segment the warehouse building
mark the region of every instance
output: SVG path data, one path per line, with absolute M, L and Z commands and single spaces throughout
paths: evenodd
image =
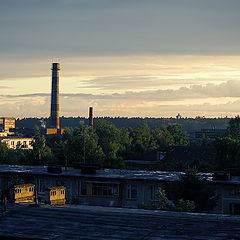
M 166 190 L 170 189 L 173 183 L 179 180 L 180 175 L 184 173 L 176 172 L 146 171 L 147 170 L 128 170 L 112 169 L 96 170 L 96 174 L 82 173 L 80 169 L 68 168 L 60 168 L 52 169 L 42 166 L 22 166 L 0 165 L 0 190 L 4 190 L 11 185 L 11 178 L 17 176 L 23 183 L 30 183 L 34 184 L 39 196 L 44 195 L 45 190 L 50 187 L 61 186 L 65 186 L 66 190 L 66 198 L 68 203 L 76 203 L 90 205 L 138 208 L 142 204 L 150 204 L 156 200 L 156 192 L 159 187 Z M 213 178 L 211 173 L 204 173 L 199 175 L 217 188 L 215 193 L 220 195 L 217 206 L 213 213 L 236 214 L 240 214 L 239 208 L 240 204 L 240 177 L 234 176 L 231 178 L 225 177 Z

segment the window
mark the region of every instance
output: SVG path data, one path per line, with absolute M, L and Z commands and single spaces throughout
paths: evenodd
M 85 181 L 82 181 L 81 184 L 81 195 L 87 195 L 87 185 Z
M 136 199 L 137 197 L 137 185 L 135 184 L 127 184 L 127 198 L 130 199 Z
M 29 189 L 29 192 L 33 191 L 32 190 L 31 186 Z
M 230 195 L 235 196 L 239 196 L 240 194 L 240 189 L 239 188 L 235 188 L 230 191 Z
M 159 187 L 155 185 L 151 185 L 151 200 L 155 201 L 156 199 L 156 194 Z
M 94 196 L 111 197 L 119 196 L 118 184 L 117 186 L 117 184 L 113 184 L 97 183 L 93 183 L 92 186 L 92 195 Z
M 11 145 L 14 146 L 14 141 L 11 141 Z

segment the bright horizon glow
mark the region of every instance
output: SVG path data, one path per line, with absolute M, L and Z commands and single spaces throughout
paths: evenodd
M 25 117 L 48 117 L 50 113 L 51 63 L 55 60 L 60 63 L 60 115 L 69 116 L 88 116 L 88 106 L 94 106 L 94 116 L 159 117 L 174 117 L 179 113 L 184 117 L 207 116 L 205 117 L 235 116 L 239 114 L 240 106 L 240 51 L 239 11 L 240 1 L 232 0 L 227 1 L 223 0 L 200 1 L 196 0 L 151 0 L 147 1 L 139 0 L 118 1 L 108 0 L 57 0 L 45 1 L 14 0 L 8 1 L 0 0 L 0 25 L 1 29 L 0 46 L 0 111 L 2 116 Z

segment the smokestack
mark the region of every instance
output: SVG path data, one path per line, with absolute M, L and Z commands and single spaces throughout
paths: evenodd
M 89 127 L 93 127 L 93 107 L 89 107 Z
M 51 102 L 51 110 L 50 123 L 50 127 L 53 128 L 58 129 L 60 128 L 59 123 L 59 76 L 60 64 L 58 63 L 52 63 L 52 83 Z

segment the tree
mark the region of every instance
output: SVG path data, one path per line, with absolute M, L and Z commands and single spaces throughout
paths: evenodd
M 174 145 L 174 139 L 170 132 L 168 130 L 166 126 L 162 126 L 161 128 L 158 127 L 153 130 L 153 137 L 155 140 L 158 146 L 160 146 L 164 147 Z
M 168 199 L 166 195 L 165 190 L 164 190 L 160 188 L 159 187 L 156 193 L 157 205 L 160 209 L 164 210 L 168 210 L 167 203 L 168 205 Z
M 194 211 L 195 207 L 194 201 L 187 200 L 181 199 L 179 199 L 176 204 L 174 208 L 175 211 L 184 212 L 190 212 Z
M 240 140 L 240 117 L 238 116 L 236 117 L 231 119 L 229 122 L 225 136 L 229 137 L 233 139 Z
M 33 153 L 34 157 L 38 163 L 42 164 L 44 162 L 42 161 L 48 162 L 52 160 L 53 159 L 53 155 L 52 155 L 50 147 L 46 146 L 46 140 L 44 136 L 41 136 L 41 134 L 38 126 L 36 126 L 35 129 L 34 138 L 33 149 Z
M 154 139 L 151 133 L 149 126 L 145 123 L 144 124 L 138 125 L 134 129 L 130 129 L 130 136 L 132 139 L 132 147 L 135 152 L 142 153 L 150 150 L 154 150 L 157 149 L 157 145 L 155 140 L 154 142 Z
M 120 129 L 120 144 L 119 149 L 117 154 L 118 156 L 123 158 L 124 159 L 128 159 L 129 156 L 131 156 L 132 149 L 131 144 L 132 146 L 132 137 L 130 137 L 129 130 L 128 128 L 124 128 Z
M 3 163 L 7 160 L 8 152 L 9 151 L 7 146 L 6 143 L 4 143 L 0 141 L 0 163 Z
M 99 139 L 99 144 L 101 147 L 105 155 L 104 164 L 105 167 L 117 168 L 121 168 L 125 166 L 123 159 L 123 158 L 118 156 L 118 152 L 120 148 L 121 138 L 120 130 L 114 126 L 114 125 L 109 122 L 100 120 L 102 121 L 98 121 L 96 128 L 96 132 Z
M 56 146 L 55 152 L 55 156 L 59 159 L 61 159 L 61 163 L 67 165 L 74 163 L 102 163 L 104 156 L 104 154 L 101 148 L 98 144 L 98 136 L 93 128 L 86 128 L 81 122 L 78 127 L 74 128 L 72 132 L 69 128 L 66 132 L 65 132 Z
M 238 116 L 236 117 L 231 119 L 227 128 L 225 135 L 221 137 L 217 137 L 214 142 L 214 146 L 216 151 L 216 160 L 217 168 L 223 170 L 232 167 L 240 167 L 240 117 Z
M 199 175 L 197 173 L 196 169 L 187 169 L 185 173 L 186 174 L 181 175 L 180 180 L 176 185 L 176 199 L 180 199 L 193 201 L 195 205 L 195 211 L 198 212 L 208 212 L 213 209 L 216 205 L 218 197 L 215 192 L 215 188 L 212 186 L 210 186 L 208 182 L 204 179 L 200 179 Z
M 181 125 L 176 124 L 174 125 L 169 125 L 167 128 L 167 129 L 172 136 L 174 140 L 174 145 L 181 146 L 185 146 L 189 144 L 189 141 L 187 133 L 183 131 Z
M 221 138 L 216 138 L 214 142 L 214 146 L 216 150 L 216 157 L 215 161 L 216 161 L 217 168 L 223 170 L 232 167 L 240 167 L 240 140 L 232 138 L 228 136 L 225 136 Z

